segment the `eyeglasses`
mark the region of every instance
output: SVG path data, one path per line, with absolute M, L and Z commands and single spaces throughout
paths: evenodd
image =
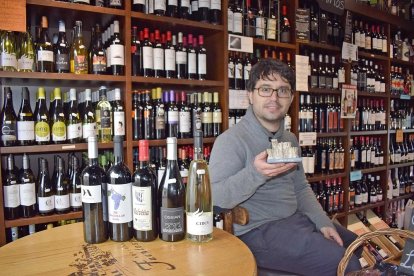
M 285 87 L 281 87 L 277 89 L 275 89 L 268 87 L 258 87 L 260 88 L 256 88 L 253 90 L 257 90 L 259 95 L 263 97 L 270 97 L 272 96 L 275 91 L 276 93 L 278 98 L 290 98 L 292 95 L 292 90 L 289 88 Z

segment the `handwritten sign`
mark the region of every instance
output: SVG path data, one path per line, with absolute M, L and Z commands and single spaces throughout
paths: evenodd
M 342 15 L 344 11 L 345 5 L 345 0 L 320 0 L 316 1 L 318 2 L 321 9 L 338 15 Z
M 0 0 L 0 10 L 4 16 L 0 16 L 0 30 L 24 32 L 26 31 L 26 0 Z
M 411 239 L 407 239 L 404 248 L 399 269 L 400 272 L 403 272 L 409 275 L 414 275 L 414 241 Z M 414 231 L 414 215 L 412 215 L 410 223 L 408 227 L 409 232 L 410 231 Z

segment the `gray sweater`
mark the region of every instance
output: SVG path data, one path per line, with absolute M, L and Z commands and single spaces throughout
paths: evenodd
M 245 207 L 249 211 L 250 221 L 246 226 L 234 225 L 235 235 L 241 235 L 265 223 L 286 218 L 297 212 L 305 213 L 318 229 L 327 226 L 333 227 L 332 223 L 322 209 L 308 183 L 305 176 L 302 164 L 298 164 L 298 168 L 273 178 L 268 178 L 260 174 L 255 168 L 253 164 L 255 156 L 266 149 L 272 147 L 269 141 L 270 137 L 282 142 L 291 141 L 293 146 L 298 146 L 298 141 L 292 133 L 284 131 L 281 127 L 274 135 L 260 124 L 250 107 L 245 115 L 238 124 L 227 130 L 216 139 L 212 150 L 209 167 L 213 194 L 213 205 L 231 209 L 238 205 Z

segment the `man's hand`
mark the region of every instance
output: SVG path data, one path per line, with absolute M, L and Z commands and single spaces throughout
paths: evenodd
M 343 246 L 343 242 L 339 235 L 335 229 L 331 227 L 322 227 L 320 230 L 320 231 L 326 239 L 329 239 L 335 241 L 338 245 Z
M 267 177 L 274 177 L 292 169 L 292 168 L 296 167 L 296 163 L 283 163 L 271 164 L 267 163 L 267 152 L 263 151 L 256 156 L 254 162 L 254 166 L 258 172 Z

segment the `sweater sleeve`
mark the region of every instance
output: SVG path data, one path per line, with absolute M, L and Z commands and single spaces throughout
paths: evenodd
M 213 199 L 213 204 L 223 208 L 232 208 L 250 198 L 255 192 L 257 188 L 266 182 L 267 178 L 259 173 L 253 166 L 253 160 L 247 160 L 246 163 L 247 154 L 244 146 L 241 145 L 241 141 L 229 135 L 221 135 L 216 140 L 213 147 L 210 159 L 209 169 L 210 171 Z
M 321 206 L 317 201 L 316 198 L 305 177 L 304 171 L 302 163 L 300 163 L 294 177 L 295 189 L 296 196 L 297 198 L 298 210 L 308 216 L 311 221 L 315 224 L 318 230 L 325 226 L 333 227 L 332 222 L 323 210 Z

